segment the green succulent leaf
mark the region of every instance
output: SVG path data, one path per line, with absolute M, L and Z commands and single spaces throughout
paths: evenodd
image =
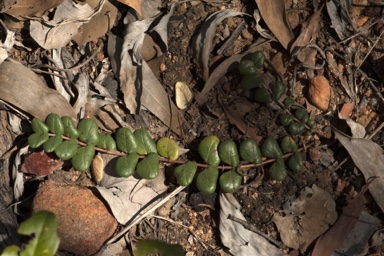
M 137 242 L 137 249 L 138 250 L 134 251 L 134 256 L 139 256 L 156 255 L 177 256 L 182 256 L 186 255 L 181 245 L 177 244 L 168 244 L 164 242 L 156 240 L 141 240 Z
M 46 117 L 45 122 L 48 127 L 50 132 L 54 133 L 57 135 L 62 135 L 64 132 L 64 127 L 61 119 L 59 115 L 54 113 L 51 113 Z
M 288 109 L 292 106 L 294 105 L 294 99 L 293 99 L 290 97 L 286 97 L 284 100 L 284 106 L 287 110 Z
M 294 120 L 294 116 L 293 116 L 289 114 L 281 114 L 279 118 L 280 122 L 283 126 L 287 126 Z
M 240 148 L 240 155 L 242 159 L 248 162 L 250 162 L 260 164 L 262 161 L 262 155 L 259 147 L 256 141 L 252 139 L 248 138 L 241 143 Z
M 64 132 L 63 134 L 73 139 L 77 139 L 79 135 L 79 131 L 76 128 L 74 124 L 74 122 L 72 118 L 68 116 L 64 116 L 60 118 L 63 124 Z
M 175 141 L 169 138 L 165 137 L 160 139 L 157 142 L 157 150 L 158 154 L 166 158 L 168 158 L 171 160 L 176 160 L 179 156 L 179 150 L 178 146 Z
M 281 144 L 281 148 L 283 152 L 283 153 L 292 152 L 296 152 L 298 149 L 298 147 L 296 143 L 293 139 L 293 138 L 289 136 L 286 136 L 282 139 Z
M 260 87 L 255 90 L 255 100 L 260 103 L 269 103 L 273 101 L 271 97 L 271 93 L 265 88 L 264 87 Z
M 280 81 L 275 81 L 277 82 L 273 83 L 271 87 L 272 91 L 271 97 L 273 100 L 277 100 L 281 98 L 286 92 L 287 91 L 287 87 L 284 83 Z
M 262 149 L 261 150 L 263 155 L 270 158 L 281 158 L 282 156 L 282 152 L 275 138 L 271 137 L 269 137 L 265 139 L 262 145 Z
M 215 192 L 217 186 L 217 182 L 219 174 L 218 168 L 211 166 L 201 172 L 197 175 L 196 184 L 197 187 L 200 192 L 204 194 L 211 194 Z
M 219 183 L 222 190 L 226 193 L 234 193 L 240 188 L 242 180 L 242 176 L 232 170 L 233 171 L 228 171 L 224 173 L 220 176 Z
M 121 156 L 117 158 L 116 165 L 116 170 L 117 174 L 121 177 L 127 177 L 131 176 L 134 172 L 138 163 L 139 157 L 137 153 L 130 153 L 129 155 L 125 156 Z
M 32 130 L 36 133 L 48 133 L 49 129 L 47 125 L 39 119 L 38 118 L 34 118 L 31 123 L 32 127 Z
M 236 144 L 233 140 L 224 140 L 226 141 L 221 142 L 218 147 L 219 155 L 220 159 L 225 163 L 234 167 L 236 167 L 238 166 L 240 162 L 239 155 Z
M 305 109 L 301 108 L 297 108 L 295 112 L 295 115 L 298 119 L 304 123 L 306 123 L 308 121 L 309 117 L 308 113 Z
M 257 72 L 257 68 L 256 68 L 254 63 L 251 60 L 245 59 L 241 61 L 238 66 L 238 69 L 241 74 L 247 75 L 252 74 L 256 74 Z
M 270 176 L 272 180 L 281 181 L 282 181 L 286 178 L 287 174 L 287 171 L 285 166 L 284 161 L 282 158 L 278 158 L 276 162 L 270 167 Z
M 44 144 L 48 139 L 49 137 L 48 133 L 32 133 L 28 138 L 28 143 L 31 148 L 37 148 Z
M 192 183 L 194 177 L 196 173 L 197 167 L 197 163 L 194 161 L 188 161 L 188 162 L 179 166 L 175 168 L 174 173 L 176 177 L 178 184 L 182 186 L 187 186 Z
M 300 172 L 304 171 L 304 162 L 302 158 L 302 154 L 299 152 L 295 152 L 295 154 L 289 158 L 288 162 L 288 166 L 292 171 L 296 172 Z
M 250 90 L 252 89 L 261 87 L 264 82 L 263 78 L 259 76 L 256 74 L 252 74 L 244 76 L 240 83 L 244 91 Z
M 261 51 L 257 51 L 253 53 L 252 53 L 251 57 L 251 61 L 254 63 L 255 67 L 259 69 L 263 68 L 265 60 L 265 56 L 263 52 Z
M 116 143 L 115 141 L 110 134 L 99 133 L 98 138 L 99 138 L 97 143 L 96 146 L 102 148 L 106 149 L 110 151 L 116 151 Z
M 217 166 L 219 165 L 221 160 L 220 159 L 218 152 L 218 146 L 220 142 L 219 138 L 213 135 L 204 138 L 200 143 L 198 149 L 200 155 L 203 159 L 206 162 L 212 166 Z
M 67 160 L 71 159 L 76 152 L 78 147 L 77 140 L 73 139 L 65 141 L 64 141 L 55 149 L 55 153 L 59 158 L 63 160 Z
M 87 171 L 90 167 L 94 156 L 95 154 L 95 149 L 94 145 L 89 144 L 88 146 L 78 148 L 76 152 L 73 156 L 71 160 L 72 165 L 75 170 L 83 172 Z
M 159 173 L 159 161 L 157 153 L 149 153 L 148 155 L 137 164 L 137 172 L 141 178 L 147 179 L 150 180 L 156 178 Z
M 309 126 L 313 129 L 316 128 L 316 124 L 314 119 L 308 119 L 308 121 L 306 122 L 308 126 Z
M 14 245 L 10 245 L 5 248 L 1 254 L 1 256 L 18 256 L 19 254 L 19 250 L 20 250 L 18 246 Z
M 136 152 L 138 147 L 136 139 L 131 130 L 125 127 L 121 128 L 119 128 L 116 134 L 116 138 L 117 148 L 121 151 L 127 153 L 132 153 Z
M 88 144 L 96 145 L 98 141 L 98 135 L 99 135 L 97 122 L 93 119 L 89 118 L 87 118 L 80 121 L 77 128 L 79 132 L 79 136 L 78 138 L 82 141 L 87 143 Z
M 52 256 L 57 252 L 59 245 L 60 241 L 57 235 L 57 220 L 53 213 L 45 211 L 41 211 L 33 214 L 32 217 L 21 223 L 18 229 L 18 233 L 22 235 L 33 236 L 33 237 L 25 247 L 23 251 L 19 254 L 22 256 L 47 255 Z
M 294 121 L 293 123 L 292 121 L 288 127 L 288 130 L 290 134 L 294 135 L 298 135 L 302 134 L 305 130 L 305 126 L 304 123 L 300 122 L 296 122 Z
M 45 152 L 49 153 L 55 151 L 55 150 L 63 141 L 61 135 L 55 135 L 57 136 L 49 137 L 48 140 L 43 144 L 43 148 Z
M 136 139 L 137 143 L 137 153 L 141 155 L 145 155 L 151 153 L 157 153 L 156 145 L 154 141 L 145 129 L 136 129 L 133 134 Z

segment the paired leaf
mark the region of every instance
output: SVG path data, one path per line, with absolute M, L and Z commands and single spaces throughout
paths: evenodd
M 46 118 L 45 122 L 48 127 L 50 132 L 54 133 L 57 135 L 62 135 L 64 132 L 64 127 L 61 119 L 59 115 L 54 113 L 50 113 Z
M 146 155 L 150 153 L 157 153 L 156 145 L 154 141 L 145 129 L 136 129 L 133 134 L 136 140 L 137 144 L 137 150 L 136 152 L 141 155 Z
M 250 90 L 252 89 L 261 87 L 264 82 L 263 78 L 259 76 L 256 74 L 252 74 L 244 76 L 240 83 L 244 91 Z
M 37 148 L 44 144 L 48 139 L 49 137 L 48 133 L 32 133 L 28 138 L 28 143 L 31 148 Z
M 117 133 L 116 134 L 116 138 L 117 148 L 121 151 L 127 153 L 133 153 L 137 151 L 138 145 L 135 137 L 131 131 L 131 130 L 125 127 L 118 129 Z
M 183 186 L 187 186 L 192 183 L 194 177 L 196 173 L 197 167 L 197 163 L 194 161 L 188 161 L 188 162 L 179 166 L 175 168 L 174 173 L 176 177 L 178 184 Z
M 269 137 L 265 139 L 262 145 L 262 154 L 267 157 L 272 158 L 281 158 L 282 156 L 282 152 L 276 140 L 272 137 Z
M 49 129 L 47 125 L 39 119 L 38 118 L 34 118 L 31 123 L 32 127 L 32 130 L 36 133 L 48 133 Z
M 110 151 L 116 151 L 116 143 L 115 141 L 110 134 L 99 133 L 98 138 L 99 138 L 97 143 L 96 146 L 102 148 L 106 149 Z
M 298 147 L 296 143 L 293 139 L 293 138 L 289 136 L 286 136 L 282 139 L 281 144 L 281 148 L 283 152 L 283 153 L 292 152 L 296 152 L 298 149 Z
M 228 140 L 221 142 L 218 147 L 219 155 L 220 159 L 225 163 L 230 165 L 234 167 L 236 167 L 239 165 L 240 161 L 238 152 L 236 144 L 233 140 Z
M 273 83 L 271 87 L 272 91 L 271 97 L 273 100 L 277 100 L 281 98 L 286 92 L 287 91 L 287 87 L 284 83 L 280 81 L 275 81 L 277 82 Z
M 145 179 L 152 179 L 156 178 L 159 172 L 159 162 L 158 155 L 155 153 L 149 153 L 148 155 L 137 164 L 137 172 L 139 176 Z
M 95 148 L 93 145 L 89 144 L 87 146 L 78 148 L 76 152 L 73 156 L 71 161 L 72 165 L 75 170 L 83 172 L 87 171 L 90 167 L 94 156 L 95 154 Z
M 269 103 L 273 101 L 271 97 L 271 93 L 265 88 L 264 87 L 260 87 L 255 90 L 255 100 L 260 103 Z
M 251 59 L 253 63 L 254 63 L 255 67 L 259 69 L 263 68 L 265 60 L 265 57 L 263 52 L 261 51 L 257 51 L 253 53 L 252 52 Z
M 279 118 L 280 122 L 283 126 L 287 126 L 294 120 L 294 116 L 293 116 L 289 114 L 281 114 Z
M 288 127 L 288 130 L 290 134 L 294 135 L 298 135 L 302 134 L 305 130 L 305 126 L 304 123 L 300 122 L 296 122 L 294 121 L 293 123 L 292 121 Z
M 294 105 L 294 99 L 293 99 L 290 97 L 286 97 L 284 100 L 284 106 L 287 110 L 288 109 L 292 106 Z
M 61 119 L 61 120 L 63 124 L 64 131 L 64 135 L 69 137 L 73 139 L 74 139 L 78 138 L 79 134 L 79 132 L 76 128 L 75 126 L 72 118 L 68 116 L 63 116 Z
M 292 171 L 297 172 L 302 172 L 304 169 L 304 162 L 302 158 L 302 154 L 299 152 L 295 152 L 295 153 L 288 161 L 288 166 Z
M 281 158 L 277 158 L 276 162 L 270 167 L 270 176 L 272 180 L 281 181 L 282 181 L 286 178 L 287 174 L 286 165 L 285 167 L 284 160 Z
M 219 181 L 221 189 L 226 193 L 234 193 L 240 188 L 242 180 L 242 176 L 237 173 L 234 171 L 227 171 L 221 175 Z
M 220 142 L 220 141 L 217 136 L 212 135 L 204 138 L 199 145 L 198 150 L 200 155 L 203 159 L 205 161 L 212 166 L 218 166 L 221 160 L 218 154 L 218 146 Z
M 257 74 L 257 69 L 252 61 L 248 59 L 245 59 L 241 61 L 238 66 L 238 69 L 241 74 L 248 75 L 253 74 Z
M 241 158 L 248 162 L 250 162 L 260 164 L 262 161 L 262 155 L 259 147 L 256 141 L 252 139 L 248 138 L 241 143 L 240 148 L 240 154 Z
M 116 170 L 117 174 L 121 177 L 127 177 L 131 176 L 134 172 L 138 163 L 139 157 L 137 153 L 130 153 L 129 155 L 125 156 L 118 157 L 116 164 Z
M 58 249 L 60 241 L 57 235 L 57 220 L 52 212 L 45 211 L 39 211 L 41 212 L 33 213 L 32 217 L 21 223 L 18 229 L 19 234 L 28 236 L 33 237 L 25 247 L 23 251 L 19 254 L 22 256 L 45 255 L 55 255 Z
M 297 108 L 295 112 L 295 115 L 298 119 L 304 123 L 306 123 L 308 121 L 309 117 L 308 113 L 305 109 L 301 108 Z
M 71 159 L 76 152 L 78 147 L 77 140 L 73 139 L 65 141 L 64 141 L 55 149 L 55 153 L 59 158 L 63 160 L 67 160 Z
M 43 144 L 43 148 L 45 152 L 49 153 L 55 151 L 55 150 L 63 141 L 62 136 L 60 135 L 55 135 L 57 136 L 49 137 L 48 140 Z
M 175 141 L 166 137 L 162 138 L 157 141 L 157 152 L 162 156 L 171 160 L 176 160 L 179 156 L 179 151 L 178 146 Z
M 217 168 L 212 166 L 210 166 L 198 174 L 196 181 L 196 185 L 199 191 L 204 194 L 211 194 L 215 192 L 217 186 L 217 182 L 219 174 L 219 172 Z
M 98 126 L 95 120 L 88 118 L 81 120 L 77 128 L 79 132 L 79 136 L 78 138 L 82 141 L 88 143 L 86 144 L 91 144 L 96 145 L 96 144 L 98 140 Z

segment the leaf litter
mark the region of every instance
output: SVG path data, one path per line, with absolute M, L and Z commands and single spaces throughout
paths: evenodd
M 75 118 L 91 115 L 104 123 L 103 129 L 112 131 L 121 125 L 131 125 L 120 117 L 128 114 L 121 106 L 125 105 L 131 113 L 139 114 L 143 110 L 147 110 L 169 127 L 178 135 L 183 134 L 181 128 L 185 123 L 184 116 L 185 112 L 180 112 L 173 103 L 167 87 L 154 75 L 153 71 L 142 58 L 140 50 L 143 39 L 142 35 L 147 34 L 158 33 L 162 40 L 157 40 L 163 47 L 160 55 L 168 49 L 167 34 L 167 26 L 173 11 L 154 17 L 159 11 L 157 7 L 152 9 L 154 15 L 145 14 L 146 8 L 141 8 L 152 4 L 147 1 L 120 1 L 134 8 L 142 18 L 139 22 L 145 25 L 139 29 L 137 33 L 126 33 L 124 40 L 111 34 L 108 37 L 108 48 L 115 48 L 112 51 L 108 50 L 113 72 L 118 80 L 127 86 L 122 91 L 124 95 L 139 95 L 134 100 L 126 98 L 122 104 L 112 92 L 104 90 L 102 84 L 104 77 L 95 82 L 95 75 L 88 76 L 82 73 L 73 72 L 70 82 L 75 82 L 74 86 L 70 86 L 75 92 L 68 91 L 68 84 L 62 83 L 56 76 L 56 93 L 60 100 L 48 100 L 49 107 L 43 107 L 52 111 L 52 106 L 58 104 L 58 108 Z M 117 180 L 107 175 L 98 179 L 101 185 L 96 189 L 100 190 L 115 216 L 121 223 L 125 223 L 146 203 L 167 188 L 162 181 L 154 182 L 157 184 L 145 184 L 138 180 Z M 217 92 L 213 88 L 221 84 L 220 79 L 229 72 L 233 72 L 238 62 L 244 55 L 233 55 L 226 59 L 210 72 L 208 68 L 211 52 L 215 45 L 213 38 L 217 35 L 215 31 L 224 19 L 236 14 L 243 14 L 240 9 L 214 12 L 211 17 L 217 15 L 215 20 L 207 26 L 208 36 L 200 41 L 200 52 L 197 57 L 197 62 L 204 71 L 202 77 L 206 82 L 201 93 L 196 93 L 196 101 L 201 105 L 206 104 L 212 92 Z M 73 21 L 73 27 L 67 30 L 64 25 L 72 23 L 67 17 L 59 17 L 61 7 L 56 9 L 55 15 L 49 17 L 62 18 L 61 23 L 56 21 L 52 28 L 40 35 L 40 44 L 47 49 L 65 47 L 71 39 L 82 44 L 103 34 L 112 27 L 103 28 L 96 33 L 84 34 L 82 38 L 76 39 L 79 34 L 67 31 L 75 31 L 85 25 L 93 26 L 92 19 L 103 13 L 104 1 L 96 1 L 96 6 L 90 4 L 91 9 L 87 8 L 89 14 L 80 19 Z M 364 175 L 366 180 L 379 174 L 378 167 L 383 164 L 375 157 L 373 163 L 369 162 L 373 156 L 382 155 L 378 145 L 370 140 L 358 139 L 364 135 L 364 129 L 356 123 L 352 117 L 346 119 L 355 138 L 349 138 L 339 133 L 337 137 L 350 154 L 356 165 Z M 271 7 L 269 1 L 256 1 L 263 20 L 284 48 L 288 49 L 294 38 L 285 16 L 286 11 L 284 1 L 276 1 Z M 46 116 L 47 113 L 38 109 L 37 99 L 31 96 L 24 102 L 13 101 L 12 97 L 19 92 L 27 93 L 21 89 L 14 89 L 9 93 L 2 93 L 10 87 L 6 85 L 0 93 L 0 98 L 11 108 L 33 116 Z M 256 250 L 258 254 L 267 255 L 272 251 L 279 255 L 284 255 L 281 250 L 263 242 L 253 242 L 254 233 L 244 240 L 250 239 L 251 243 L 241 249 L 237 244 L 226 243 L 230 251 L 242 253 L 242 249 Z M 304 26 L 296 42 L 303 36 L 309 36 L 308 40 L 302 41 L 302 48 L 312 43 L 318 32 L 316 27 L 321 21 L 320 10 L 316 11 L 314 19 L 309 18 L 308 28 Z M 228 111 L 228 107 L 225 102 L 223 107 L 228 119 L 235 123 L 237 127 L 243 134 L 247 134 L 248 122 L 239 117 L 239 113 L 232 113 Z M 375 179 L 368 188 L 379 206 L 383 209 L 378 192 L 382 187 L 380 179 Z M 39 11 L 34 10 L 33 18 L 24 16 L 23 17 L 42 24 L 51 22 L 44 13 L 46 7 L 42 7 Z M 227 213 L 228 210 L 238 214 L 239 204 L 230 199 L 232 206 L 225 206 L 225 200 L 221 198 L 221 211 Z M 372 224 L 362 232 L 367 236 L 364 241 L 368 241 L 372 233 L 370 230 L 377 228 L 377 223 L 372 219 Z M 64 40 L 52 41 L 57 39 L 50 37 L 50 33 L 62 33 Z M 47 87 L 42 83 L 35 81 L 38 85 L 32 88 L 31 91 L 45 91 L 40 88 Z M 257 31 L 264 34 L 269 32 L 260 28 L 260 19 L 255 17 L 257 25 Z M 237 237 L 238 232 L 242 233 L 237 227 L 225 236 Z M 336 240 L 340 244 L 349 232 L 344 231 Z M 226 219 L 226 225 L 220 227 L 220 232 L 225 233 L 228 224 Z M 122 48 L 115 42 L 119 40 L 127 44 Z M 193 112 L 193 104 L 185 110 L 189 114 Z M 253 130 L 253 136 L 259 140 L 262 138 Z M 36 96 L 47 98 L 45 93 L 41 92 Z M 289 242 L 284 242 L 292 248 L 304 249 L 289 244 Z M 355 215 L 355 219 L 364 216 L 360 212 Z M 326 242 L 319 246 L 325 248 L 331 242 Z M 54 49 L 52 52 L 61 57 L 63 56 Z M 28 75 L 26 79 L 32 81 L 36 79 Z M 338 78 L 342 81 L 345 76 L 341 73 Z M 89 83 L 93 84 L 93 88 L 86 88 Z M 69 69 L 67 65 L 63 65 L 59 68 Z M 19 187 L 18 196 L 24 192 Z M 306 200 L 301 200 L 298 204 L 305 204 Z M 353 227 L 353 222 L 344 222 Z M 112 25 L 114 18 L 112 14 L 110 20 Z M 106 164 L 112 164 L 110 160 L 106 160 Z M 24 182 L 19 178 L 17 184 Z M 131 204 L 136 206 L 132 209 L 129 209 Z M 286 231 L 293 231 L 287 226 Z M 158 1 L 152 5 L 159 6 Z M 309 66 L 309 62 L 301 61 Z M 158 184 L 162 189 L 155 188 Z M 334 22 L 334 16 L 331 16 L 332 22 Z M 371 153 L 368 148 L 374 149 Z M 124 51 L 126 55 L 120 56 Z M 119 69 L 121 63 L 125 64 Z M 57 75 L 63 74 L 55 71 Z M 364 161 L 360 158 L 370 159 Z M 345 11 L 344 4 L 341 8 Z M 283 236 L 285 231 L 280 231 Z M 110 69 L 106 64 L 106 70 Z M 351 92 L 349 96 L 355 96 Z M 319 244 L 324 242 L 320 239 Z M 310 64 L 314 63 L 312 58 Z M 126 217 L 124 211 L 128 212 Z M 362 190 L 368 189 L 365 186 Z M 239 215 L 243 220 L 244 216 Z M 224 14 L 224 18 L 219 14 Z M 129 34 L 134 37 L 129 38 Z

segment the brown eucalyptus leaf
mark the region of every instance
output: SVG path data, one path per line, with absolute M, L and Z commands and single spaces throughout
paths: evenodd
M 51 113 L 56 113 L 60 116 L 69 116 L 75 119 L 76 115 L 71 105 L 55 90 L 48 88 L 37 75 L 28 68 L 19 63 L 12 61 L 4 61 L 0 66 L 0 99 L 13 106 L 42 120 L 45 120 L 46 116 Z
M 341 246 L 346 238 L 352 231 L 362 212 L 364 208 L 365 200 L 364 198 L 369 186 L 371 182 L 365 184 L 362 189 L 356 197 L 349 202 L 349 204 L 343 208 L 343 212 L 339 217 L 334 225 L 325 233 L 319 237 L 311 254 L 313 256 L 332 255 L 335 250 Z
M 6 1 L 2 1 L 0 12 L 4 12 L 17 18 L 23 21 L 27 17 L 42 17 L 44 13 L 48 10 L 58 6 L 65 0 L 54 0 L 50 1 L 40 0 L 16 0 L 18 1 L 13 0 L 9 1 L 5 0 Z
M 202 77 L 204 81 L 207 81 L 209 74 L 209 70 L 208 63 L 210 58 L 210 54 L 213 48 L 213 40 L 217 26 L 226 18 L 234 16 L 242 15 L 246 15 L 245 13 L 227 9 L 224 10 L 221 10 L 214 13 L 207 18 L 197 36 L 193 49 L 195 53 L 196 59 L 196 64 L 199 65 L 202 70 Z
M 383 195 L 384 187 L 384 181 L 382 178 L 382 169 L 384 165 L 384 154 L 383 150 L 381 146 L 370 140 L 362 138 L 350 138 L 339 133 L 340 132 L 335 131 L 335 134 L 340 143 L 345 147 L 352 159 L 355 164 L 360 170 L 363 174 L 367 182 L 374 177 L 381 177 L 372 181 L 369 187 L 369 191 L 382 211 L 384 211 L 384 199 Z
M 98 13 L 100 12 L 106 0 L 97 0 L 96 8 L 92 8 L 88 3 L 76 3 L 70 0 L 65 0 L 62 4 L 57 7 L 52 20 L 48 20 L 48 17 L 43 17 L 47 20 L 34 19 L 30 21 L 30 35 L 41 47 L 48 49 L 61 48 L 69 43 L 72 38 L 76 35 L 80 26 L 87 22 Z
M 131 7 L 132 8 L 141 16 L 142 16 L 142 11 L 141 0 L 116 0 L 119 2 Z
M 117 14 L 117 7 L 108 0 L 103 6 L 100 12 L 93 16 L 90 21 L 84 24 L 80 27 L 75 35 L 72 39 L 74 41 L 79 45 L 83 45 L 85 43 L 96 39 L 102 36 L 109 31 L 115 22 Z
M 276 0 L 272 1 L 268 0 L 256 0 L 259 9 L 262 17 L 268 27 L 276 37 L 284 48 L 288 49 L 290 42 L 295 38 L 288 24 L 286 16 L 285 4 L 285 0 Z

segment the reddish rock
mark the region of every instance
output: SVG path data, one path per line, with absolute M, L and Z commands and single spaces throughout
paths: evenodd
M 40 184 L 35 198 L 33 204 L 33 211 L 47 210 L 53 212 L 58 219 L 58 234 L 61 240 L 60 249 L 80 255 L 91 255 L 97 252 L 106 240 L 113 235 L 117 227 L 117 222 L 100 199 L 89 189 L 56 182 L 48 180 Z
M 332 89 L 330 85 L 328 80 L 323 76 L 322 75 L 318 75 L 313 78 L 310 85 L 309 86 L 309 98 L 313 105 L 320 109 L 320 110 L 325 111 L 328 109 L 332 95 Z

